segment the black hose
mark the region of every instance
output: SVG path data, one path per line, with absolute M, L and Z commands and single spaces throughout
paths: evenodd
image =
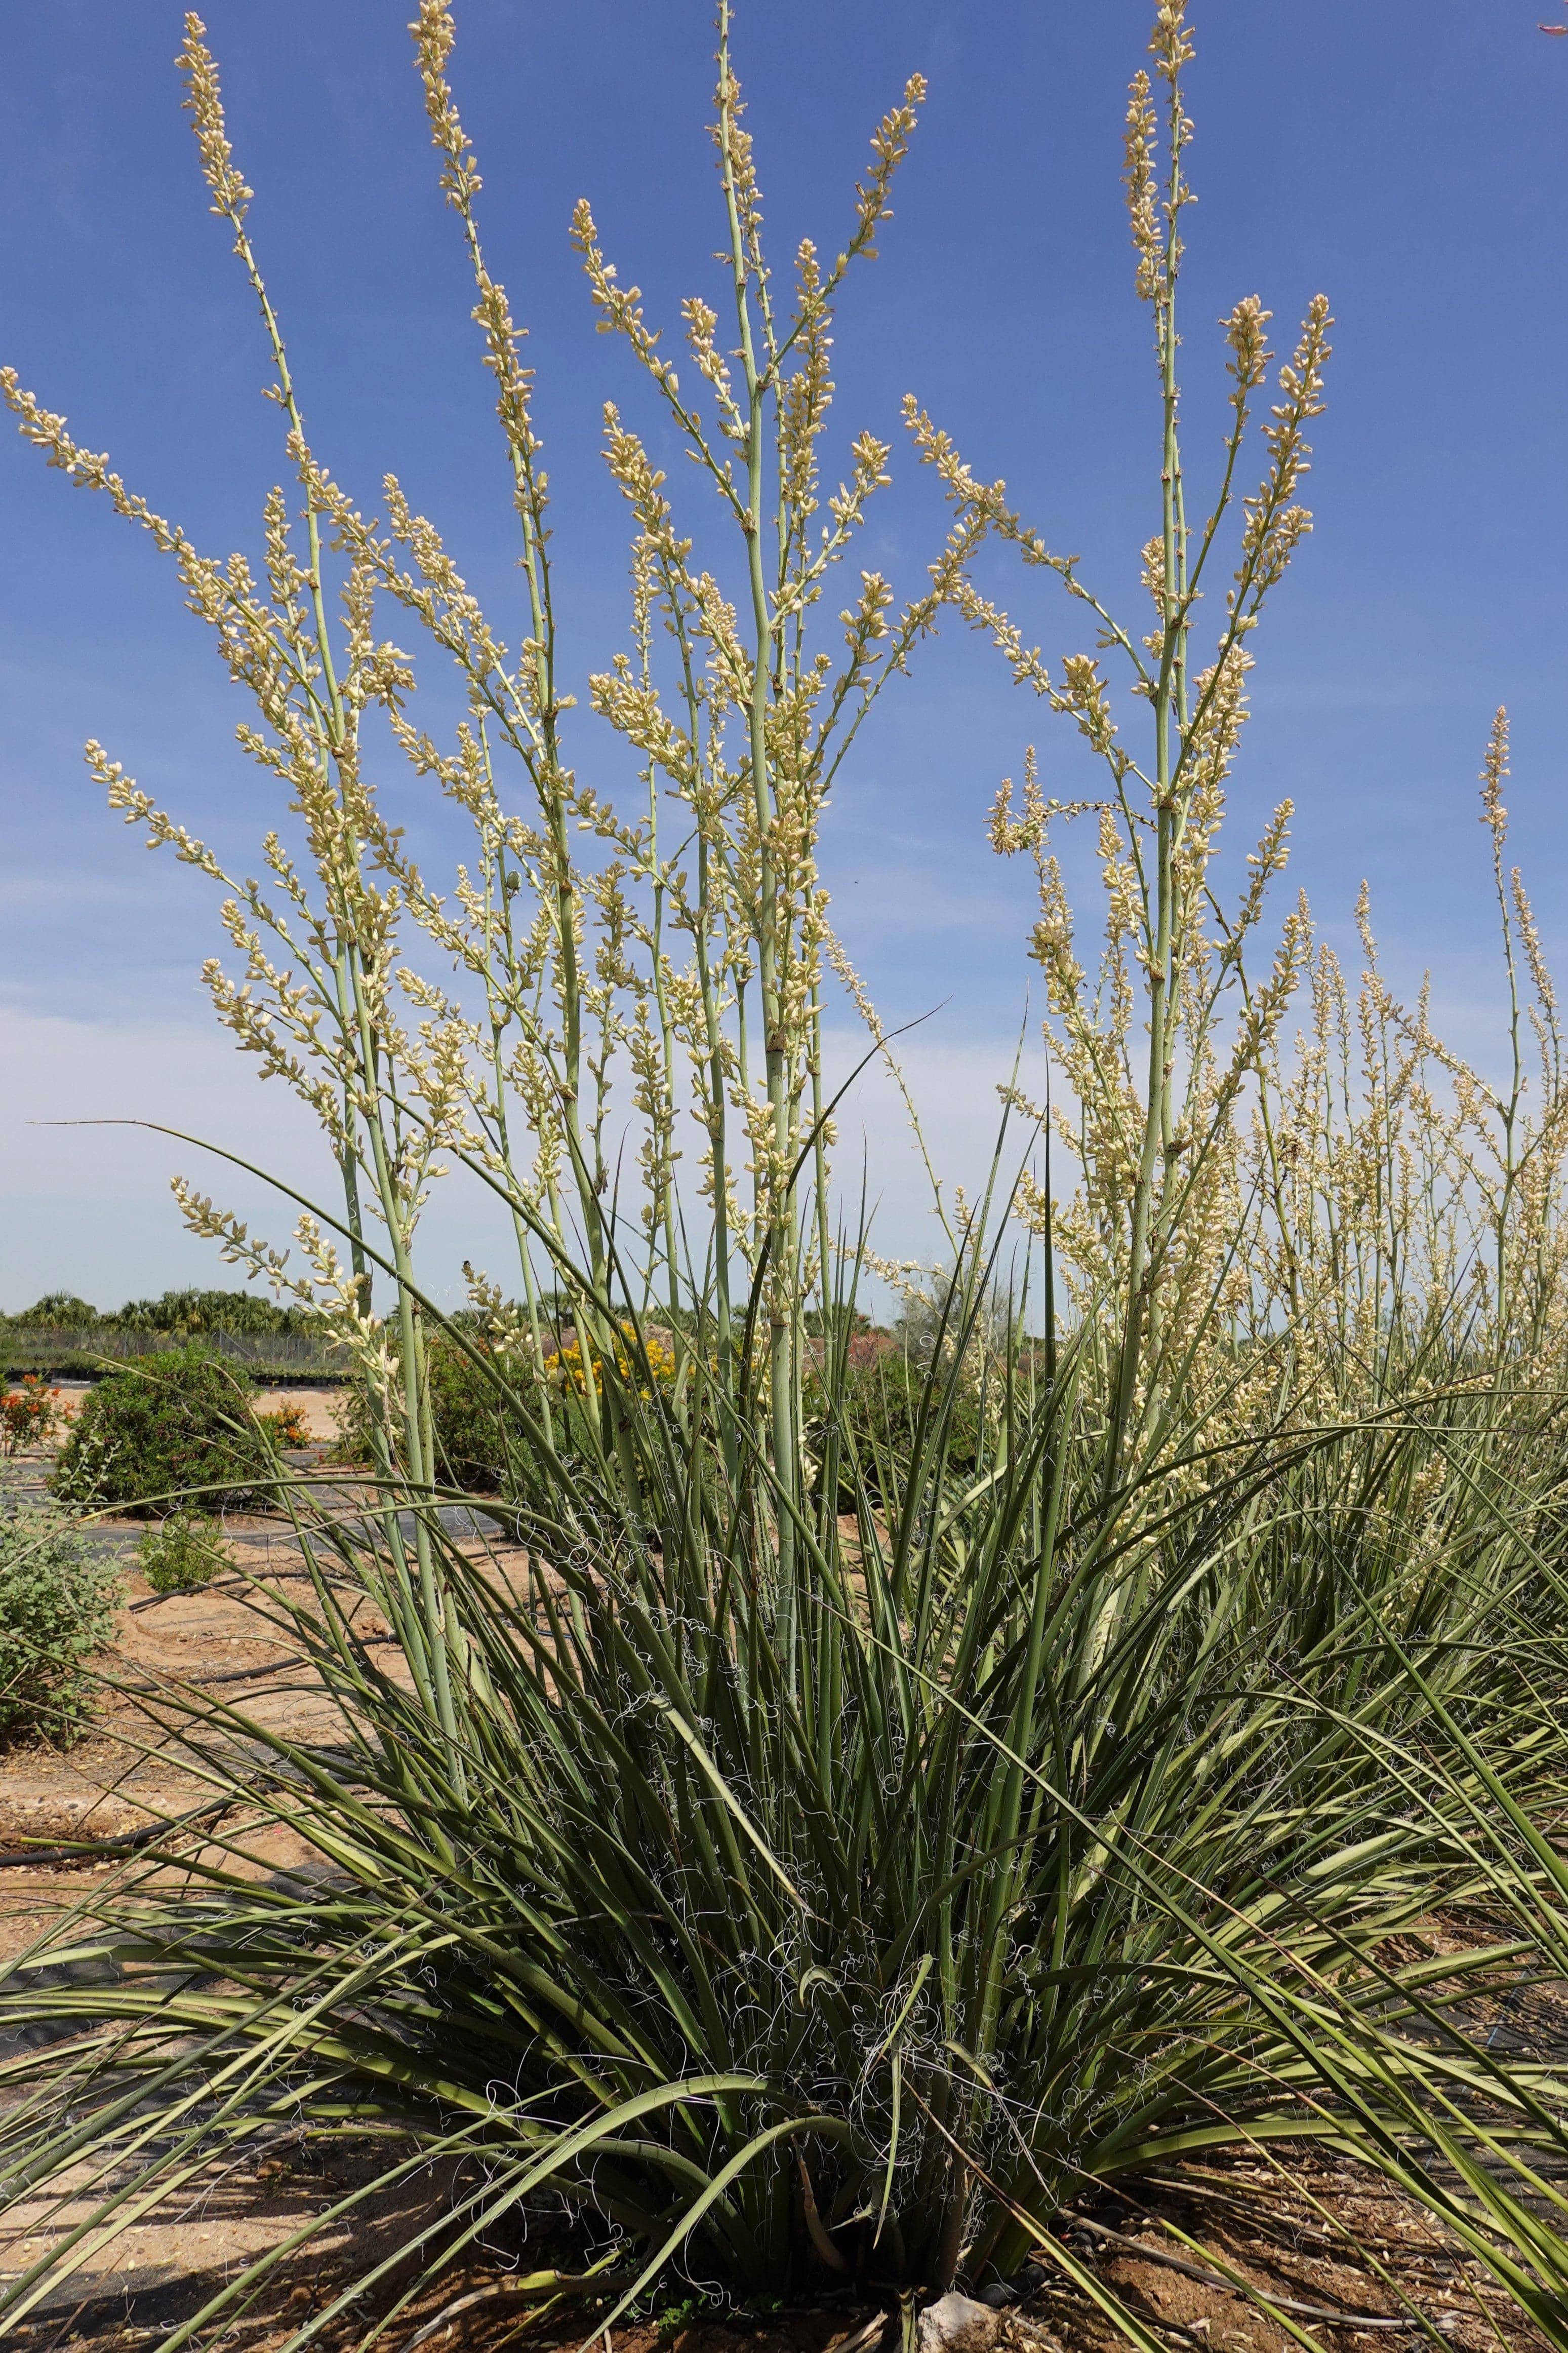
M 86 1841 L 24 1851 L 0 1850 L 0 1869 L 84 1860 L 127 1853 L 154 1842 L 163 1835 L 201 1820 L 214 1819 L 229 1810 L 238 1800 L 226 1797 L 167 1822 L 156 1821 L 136 1831 L 100 1841 Z

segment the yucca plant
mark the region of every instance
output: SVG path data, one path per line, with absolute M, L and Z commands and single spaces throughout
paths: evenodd
M 247 1815 L 187 1863 L 177 1898 L 162 1856 L 88 1904 L 42 1983 L 18 1971 L 8 2001 L 16 2022 L 116 2020 L 118 2031 L 14 2063 L 7 2154 L 19 2189 L 58 2182 L 75 2216 L 97 2178 L 103 2206 L 13 2293 L 16 2307 L 155 2197 L 218 2159 L 300 2128 L 392 2135 L 392 2175 L 444 2156 L 483 2162 L 413 2245 L 342 2282 L 344 2309 L 393 2274 L 401 2302 L 501 2230 L 549 2185 L 584 2212 L 584 2267 L 535 2285 L 620 2306 L 664 2260 L 742 2295 L 854 2278 L 872 2291 L 980 2280 L 1043 2243 L 1071 2267 L 1058 2214 L 1089 2183 L 1154 2176 L 1196 2149 L 1320 2137 L 1415 2185 L 1552 2332 L 1562 2274 L 1446 2184 L 1456 2154 L 1516 2173 L 1559 2138 L 1552 2068 L 1499 2063 L 1467 2022 L 1481 1995 L 1514 1989 L 1560 1914 L 1555 1862 L 1525 1809 L 1561 1801 L 1561 1745 L 1536 1702 L 1563 1669 L 1557 1579 L 1537 1577 L 1530 1533 L 1562 1508 L 1531 1430 L 1494 1470 L 1508 1502 L 1461 1491 L 1423 1522 L 1403 1507 L 1450 1450 L 1473 1467 L 1455 1419 L 1369 1427 L 1244 1461 L 1128 1543 L 1100 1506 L 1098 1447 L 1075 1421 L 1078 1353 L 1068 1346 L 1049 1395 L 1010 1398 L 979 1475 L 947 1461 L 951 1390 L 933 1383 L 892 1524 L 870 1498 L 828 1546 L 803 1525 L 794 1627 L 782 1636 L 764 1588 L 775 1558 L 753 1480 L 729 1493 L 671 1417 L 642 1420 L 648 1516 L 636 1523 L 587 1480 L 518 1506 L 528 1552 L 476 1562 L 434 1528 L 458 1703 L 452 1728 L 347 1613 L 367 1589 L 394 1609 L 398 1568 L 387 1547 L 300 1525 L 312 1592 L 279 1619 L 338 1701 L 337 1739 L 290 1744 L 235 1705 L 171 1705 L 166 1726 Z M 1390 1962 L 1389 1947 L 1447 1904 L 1494 1918 L 1460 1955 Z M 249 1874 L 272 1824 L 303 1835 L 326 1869 Z M 58 1963 L 110 1955 L 121 1976 L 73 1991 Z M 216 2295 L 206 2323 L 237 2310 L 256 2280 Z
M 929 583 L 904 607 L 863 574 L 835 645 L 811 636 L 890 452 L 861 436 L 838 491 L 823 495 L 832 312 L 850 270 L 870 257 L 922 93 L 914 80 L 879 126 L 843 251 L 826 264 L 808 243 L 786 302 L 762 245 L 762 200 L 721 18 L 715 128 L 733 350 L 694 296 L 683 312 L 707 422 L 579 209 L 574 229 L 601 324 L 630 347 L 734 536 L 711 570 L 617 411 L 605 453 L 634 521 L 631 648 L 589 689 L 637 752 L 647 809 L 619 812 L 570 762 L 543 481 L 518 332 L 479 243 L 478 171 L 449 90 L 447 0 L 424 0 L 413 28 L 444 184 L 473 270 L 521 541 L 524 634 L 509 647 L 467 590 L 432 525 L 384 484 L 385 524 L 365 518 L 312 451 L 247 227 L 213 59 L 189 17 L 182 64 L 213 206 L 226 221 L 261 305 L 300 513 L 279 489 L 267 506 L 264 572 L 206 558 L 1 375 L 24 433 L 174 556 L 259 722 L 241 732 L 289 816 L 267 838 L 267 881 L 225 876 L 216 858 L 91 746 L 113 805 L 227 890 L 241 979 L 209 967 L 220 1016 L 319 1115 L 343 1180 L 332 1208 L 302 1204 L 300 1280 L 280 1253 L 182 1183 L 196 1229 L 283 1298 L 331 1319 L 361 1371 L 373 1476 L 346 1507 L 340 1482 L 281 1473 L 275 1504 L 302 1574 L 253 1605 L 279 1627 L 331 1696 L 331 1738 L 290 1738 L 221 1696 L 148 1704 L 223 1808 L 100 1887 L 5 1981 L 7 2016 L 79 2031 L 12 2061 L 0 2147 L 12 2194 L 58 2223 L 48 2251 L 0 2299 L 19 2318 L 139 2215 L 301 2127 L 386 2151 L 381 2185 L 443 2165 L 449 2189 L 292 2340 L 344 2317 L 367 2336 L 563 2197 L 581 2259 L 525 2274 L 534 2306 L 607 2327 L 670 2266 L 738 2298 L 853 2284 L 904 2305 L 1042 2251 L 1130 2336 L 1149 2327 L 1116 2302 L 1063 2233 L 1062 2210 L 1097 2184 L 1145 2191 L 1197 2150 L 1318 2143 L 1379 2169 L 1442 2220 L 1552 2341 L 1568 2346 L 1568 2243 L 1558 2230 L 1562 2084 L 1547 2057 L 1504 2060 L 1477 2033 L 1480 2006 L 1561 1968 L 1563 1867 L 1540 1824 L 1564 1792 L 1560 1414 L 1538 1378 L 1556 1331 L 1557 1095 L 1527 1138 L 1519 1091 L 1454 1108 L 1427 1082 L 1441 1056 L 1422 1016 L 1369 982 L 1368 1103 L 1334 1090 L 1349 1037 L 1331 966 L 1295 1077 L 1281 1075 L 1289 1002 L 1309 955 L 1303 917 L 1256 989 L 1245 957 L 1285 824 L 1266 831 L 1253 884 L 1230 917 L 1214 913 L 1209 869 L 1262 600 L 1307 528 L 1296 492 L 1321 396 L 1327 312 L 1314 303 L 1267 432 L 1264 480 L 1245 511 L 1215 659 L 1189 659 L 1194 613 L 1268 364 L 1256 301 L 1231 316 L 1234 423 L 1212 521 L 1190 541 L 1177 433 L 1175 294 L 1187 189 L 1182 75 L 1191 55 L 1178 0 L 1157 10 L 1163 114 L 1133 86 L 1127 165 L 1141 290 L 1152 305 L 1160 369 L 1160 528 L 1147 555 L 1157 628 L 1146 645 L 963 466 L 938 426 L 911 427 L 953 508 Z M 1110 770 L 1100 817 L 1111 944 L 1098 998 L 1072 959 L 1047 804 L 1031 774 L 997 847 L 1029 849 L 1046 898 L 1037 949 L 1079 1189 L 1065 1202 L 1014 1169 L 1046 1124 L 1015 1096 L 979 1208 L 942 1196 L 950 1247 L 894 1414 L 862 1412 L 851 1335 L 877 1260 L 836 1211 L 821 1032 L 837 982 L 889 1043 L 829 923 L 816 829 L 857 732 L 883 687 L 950 605 L 997 636 L 1018 678 L 1075 719 Z M 974 583 L 971 565 L 998 536 L 1055 572 L 1121 651 L 1148 707 L 1152 750 L 1135 759 L 1089 656 L 1057 685 Z M 418 1221 L 443 1162 L 458 1162 L 507 1204 L 521 1299 L 472 1276 L 472 1311 L 443 1317 L 419 1279 Z M 468 865 L 444 898 L 411 865 L 374 776 L 370 716 L 473 822 Z M 487 1399 L 504 1454 L 493 1545 L 452 1534 L 437 1394 L 455 1365 Z M 469 714 L 443 749 L 411 717 L 412 659 L 376 633 L 391 607 L 457 664 Z M 220 2288 L 169 2344 L 215 2338 L 295 2259 L 301 2233 Z M 1417 1950 L 1445 1909 L 1479 1925 L 1457 1950 Z M 1500 1133 L 1505 1178 L 1489 1193 L 1474 1175 L 1476 1138 Z M 1534 936 L 1500 866 L 1510 957 Z M 268 1862 L 270 1832 L 304 1838 L 309 1868 Z M 1479 1220 L 1499 1245 L 1482 1282 L 1467 1241 Z M 631 1078 L 631 1134 L 611 1115 L 617 1071 Z

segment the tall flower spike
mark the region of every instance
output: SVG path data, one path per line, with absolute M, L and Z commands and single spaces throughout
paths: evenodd
M 1150 53 L 1156 58 L 1156 72 L 1174 86 L 1182 69 L 1195 56 L 1195 47 L 1185 19 L 1185 0 L 1161 0 L 1149 45 Z
M 714 97 L 715 117 L 710 132 L 719 154 L 721 172 L 730 174 L 743 238 L 750 248 L 760 236 L 763 219 L 761 192 L 757 182 L 752 138 L 740 121 L 745 111 L 738 79 L 730 64 L 726 47 L 719 51 L 720 76 Z M 721 7 L 721 37 L 728 42 L 727 8 Z
M 205 26 L 194 10 L 184 19 L 184 42 L 175 60 L 188 80 L 184 106 L 192 114 L 205 178 L 214 196 L 213 210 L 240 228 L 252 191 L 235 164 L 226 130 L 216 61 L 205 43 Z
M 918 73 L 909 77 L 900 104 L 884 115 L 872 137 L 872 165 L 865 182 L 857 185 L 857 225 L 851 248 L 868 259 L 876 258 L 875 235 L 881 223 L 892 216 L 889 198 L 893 177 L 908 153 L 910 140 L 917 122 L 919 107 L 925 100 L 927 86 L 923 77 Z
M 1148 74 L 1140 69 L 1130 87 L 1124 141 L 1124 183 L 1136 263 L 1135 287 L 1139 300 L 1153 301 L 1159 292 L 1163 277 L 1163 256 L 1155 190 L 1156 121 Z
M 1263 383 L 1270 357 L 1265 330 L 1272 315 L 1254 294 L 1239 301 L 1225 322 L 1226 337 L 1232 355 L 1226 367 L 1236 382 L 1232 404 L 1244 403 L 1248 393 Z
M 1506 707 L 1500 705 L 1493 721 L 1481 776 L 1481 813 L 1479 821 L 1491 830 L 1499 856 L 1506 835 L 1508 812 L 1501 800 L 1502 786 L 1508 776 L 1509 723 Z
M 408 28 L 413 35 L 434 142 L 445 159 L 440 183 L 449 203 L 461 211 L 479 192 L 482 185 L 476 158 L 468 145 L 445 72 L 457 37 L 447 0 L 421 0 L 420 14 Z

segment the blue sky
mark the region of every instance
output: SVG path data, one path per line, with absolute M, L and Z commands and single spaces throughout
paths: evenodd
M 1483 1055 L 1497 981 L 1474 784 L 1492 708 L 1514 716 L 1513 847 L 1531 876 L 1549 947 L 1563 950 L 1566 321 L 1563 298 L 1568 47 L 1537 32 L 1538 0 L 1198 0 L 1185 354 L 1188 462 L 1201 474 L 1221 424 L 1220 314 L 1257 290 L 1282 343 L 1319 287 L 1333 302 L 1335 358 L 1309 493 L 1319 524 L 1260 637 L 1251 724 L 1233 803 L 1238 847 L 1281 796 L 1297 800 L 1293 873 L 1337 943 L 1364 874 L 1391 970 L 1410 986 L 1430 965 L 1439 1022 Z M 241 703 L 152 548 L 0 432 L 0 1307 L 67 1285 L 100 1301 L 222 1273 L 180 1229 L 164 1181 L 190 1152 L 125 1130 L 37 1127 L 60 1116 L 161 1116 L 306 1177 L 311 1144 L 213 1030 L 195 976 L 216 933 L 205 889 L 109 818 L 79 760 L 94 734 L 160 799 L 242 859 L 271 816 L 231 741 Z M 898 400 L 912 389 L 1043 531 L 1126 608 L 1157 485 L 1152 377 L 1117 182 L 1123 91 L 1147 37 L 1145 0 L 795 0 L 740 9 L 738 47 L 779 261 L 805 231 L 836 247 L 870 125 L 915 69 L 931 92 L 881 255 L 841 310 L 836 354 L 841 425 L 899 441 Z M 279 463 L 253 306 L 203 194 L 172 63 L 182 12 L 163 0 L 0 0 L 0 357 L 212 552 L 255 547 L 258 506 Z M 207 14 L 259 246 L 320 453 L 364 503 L 395 467 L 499 617 L 516 598 L 512 531 L 453 220 L 441 203 L 404 26 L 407 0 L 211 0 Z M 487 247 L 532 336 L 569 666 L 580 681 L 618 640 L 625 618 L 625 525 L 596 452 L 603 400 L 648 420 L 625 351 L 597 335 L 565 227 L 575 196 L 591 196 L 606 248 L 659 319 L 715 282 L 708 0 L 461 0 L 454 84 L 484 170 Z M 931 1008 L 910 1058 L 943 1150 L 971 1155 L 1024 1002 L 1028 880 L 987 849 L 984 812 L 1033 735 L 1058 788 L 1074 761 L 981 647 L 952 626 L 865 736 L 831 818 L 826 869 L 843 928 L 890 1023 Z M 859 559 L 913 585 L 942 529 L 932 485 L 895 448 L 897 480 Z M 890 1250 L 922 1246 L 915 1198 L 874 1087 L 862 1111 Z M 1058 658 L 1082 633 L 1039 586 L 1000 572 L 1028 638 Z M 457 1202 L 432 1227 L 440 1279 L 476 1244 Z M 440 829 L 411 805 L 415 839 L 434 860 Z M 247 1213 L 262 1197 L 239 1180 L 218 1188 Z

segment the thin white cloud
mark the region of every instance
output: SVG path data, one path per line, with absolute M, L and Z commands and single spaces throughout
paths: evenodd
M 212 1141 L 305 1188 L 321 1181 L 325 1156 L 300 1107 L 275 1084 L 265 1085 L 220 1034 L 192 1023 L 89 1020 L 0 1008 L 0 1068 L 4 1072 L 0 1144 L 0 1305 L 12 1310 L 51 1288 L 71 1288 L 102 1305 L 169 1283 L 230 1281 L 211 1248 L 184 1235 L 167 1187 L 179 1169 L 242 1215 L 285 1235 L 292 1219 L 262 1184 L 170 1137 L 131 1125 L 74 1123 L 149 1121 Z
M 0 1008 L 0 1309 L 13 1310 L 52 1288 L 70 1288 L 105 1306 L 173 1284 L 234 1282 L 211 1247 L 184 1234 L 168 1187 L 178 1170 L 279 1245 L 287 1242 L 297 1210 L 260 1181 L 169 1136 L 128 1125 L 55 1123 L 152 1121 L 219 1145 L 331 1206 L 335 1172 L 305 1113 L 277 1082 L 264 1084 L 222 1033 L 195 1022 L 89 1020 Z M 934 1258 L 942 1247 L 925 1176 L 896 1086 L 879 1058 L 861 1072 L 837 1113 L 837 1169 L 844 1216 L 857 1219 L 863 1167 L 877 1247 L 889 1256 Z M 1010 1076 L 1015 1038 L 931 1039 L 918 1035 L 900 1041 L 901 1060 L 939 1175 L 975 1194 L 986 1180 L 1001 1114 L 997 1089 Z M 511 1272 L 507 1221 L 473 1187 L 455 1181 L 438 1188 L 424 1229 L 424 1263 L 438 1297 L 460 1299 L 460 1261 L 469 1256 L 508 1282 Z M 841 1086 L 867 1049 L 864 1035 L 844 1028 L 825 1040 L 828 1089 Z M 1008 1176 L 1028 1145 L 1018 1131 L 1009 1140 Z

